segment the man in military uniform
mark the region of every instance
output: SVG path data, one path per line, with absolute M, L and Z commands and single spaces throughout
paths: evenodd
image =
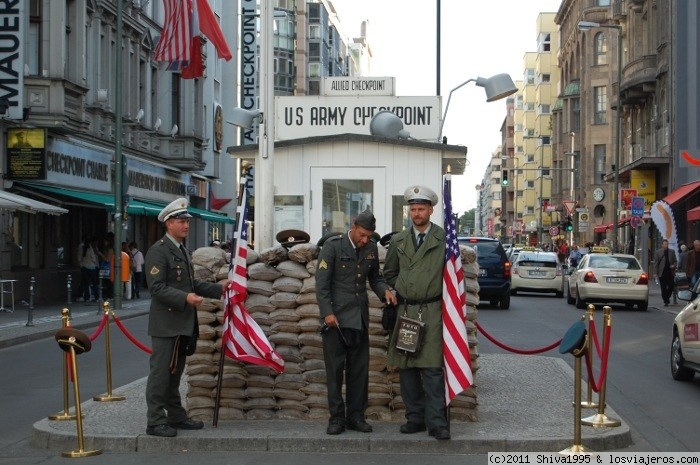
M 368 403 L 369 335 L 369 301 L 367 293 L 367 279 L 374 293 L 395 305 L 396 298 L 381 276 L 376 243 L 371 241 L 376 224 L 373 214 L 368 209 L 357 216 L 350 230 L 346 233 L 327 238 L 320 252 L 315 278 L 317 299 L 323 324 L 322 328 L 324 356 L 327 378 L 328 401 L 330 416 L 327 434 L 336 435 L 347 429 L 368 433 L 372 431 L 372 427 L 365 421 L 365 412 Z M 345 374 L 347 406 L 342 397 L 342 385 Z
M 202 303 L 203 297 L 220 298 L 228 284 L 228 279 L 218 284 L 195 279 L 190 255 L 183 243 L 188 234 L 191 215 L 187 212 L 188 200 L 180 197 L 160 211 L 158 219 L 164 223 L 166 234 L 149 249 L 145 258 L 144 268 L 151 297 L 148 332 L 152 340 L 152 352 L 146 391 L 147 414 L 147 434 L 164 437 L 175 437 L 178 429 L 203 429 L 203 422 L 188 418 L 179 394 L 180 379 L 184 369 L 186 356 L 194 352 L 198 334 L 197 305 Z
M 411 186 L 404 193 L 405 201 L 409 204 L 412 227 L 397 233 L 391 239 L 383 270 L 387 283 L 396 289 L 398 301 L 398 315 L 421 321 L 424 325 L 421 345 L 415 353 L 397 349 L 396 343 L 399 324 L 395 326 L 389 344 L 387 365 L 399 368 L 401 394 L 405 405 L 407 422 L 400 427 L 401 433 L 410 434 L 428 430 L 430 435 L 440 440 L 451 439 L 446 414 L 442 342 L 442 291 L 445 254 L 445 230 L 429 220 L 438 201 L 437 194 L 429 188 L 421 186 Z

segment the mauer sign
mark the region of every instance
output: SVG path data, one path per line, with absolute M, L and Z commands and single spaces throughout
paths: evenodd
M 276 105 L 275 111 L 276 119 L 276 140 L 288 140 L 308 137 L 333 135 L 347 133 L 370 135 L 369 127 L 373 116 L 379 111 L 388 110 L 395 114 L 402 120 L 404 127 L 414 139 L 436 141 L 439 130 L 440 114 L 440 98 L 427 96 L 409 97 L 376 96 L 348 97 L 291 96 L 291 97 L 275 97 Z
M 8 109 L 5 114 L 6 118 L 21 120 L 23 116 L 23 87 L 24 66 L 23 37 L 24 33 L 23 8 L 27 1 L 0 1 L 0 106 Z

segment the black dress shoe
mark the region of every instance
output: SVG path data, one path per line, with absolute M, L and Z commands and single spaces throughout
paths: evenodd
M 347 429 L 365 433 L 369 433 L 373 431 L 372 426 L 368 424 L 365 420 L 360 420 L 356 421 L 351 421 L 347 423 Z
M 190 419 L 189 418 L 185 420 L 177 423 L 171 423 L 169 424 L 172 428 L 188 430 L 198 430 L 203 428 L 204 424 L 202 421 Z
M 448 428 L 443 426 L 438 426 L 433 428 L 432 428 L 429 433 L 430 436 L 434 437 L 439 440 L 449 440 L 450 438 L 450 433 Z
M 345 431 L 345 426 L 342 424 L 335 422 L 333 422 L 328 425 L 326 432 L 329 435 L 338 435 Z
M 411 422 L 410 421 L 400 426 L 400 432 L 404 434 L 413 434 L 419 432 L 426 431 L 426 424 Z
M 147 426 L 146 433 L 149 435 L 161 437 L 173 437 L 177 436 L 177 430 L 174 428 L 166 424 L 161 424 L 159 425 L 151 426 Z

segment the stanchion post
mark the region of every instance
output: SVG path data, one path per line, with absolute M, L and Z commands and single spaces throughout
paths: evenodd
M 605 378 L 602 380 L 599 394 L 598 407 L 598 413 L 589 417 L 582 419 L 581 422 L 584 425 L 591 426 L 596 428 L 609 427 L 617 427 L 621 425 L 621 420 L 608 417 L 605 413 L 606 402 L 605 398 L 607 379 L 607 372 Z M 609 306 L 603 306 L 604 316 L 604 329 L 607 330 L 611 325 L 611 318 L 612 308 Z M 601 347 L 602 352 L 604 355 L 606 351 L 605 340 L 604 338 Z
M 63 399 L 64 409 L 62 413 L 47 416 L 49 420 L 59 421 L 74 420 L 76 419 L 76 415 L 71 415 L 69 412 L 69 387 L 68 362 L 65 354 L 62 354 L 63 362 Z M 65 308 L 61 310 L 62 328 L 65 328 L 69 326 L 69 310 Z
M 35 278 L 33 275 L 30 279 L 29 296 L 29 300 L 28 319 L 26 325 L 28 327 L 34 327 L 33 318 L 34 301 L 35 285 Z
M 100 314 L 103 310 L 104 301 L 103 297 L 103 280 L 102 276 L 98 276 L 98 303 L 97 314 Z
M 105 302 L 103 306 L 104 310 L 104 315 L 106 315 L 108 319 L 105 326 L 105 336 L 106 358 L 107 386 L 107 391 L 106 395 L 96 396 L 92 399 L 97 402 L 123 401 L 127 398 L 124 396 L 114 396 L 112 393 L 112 384 L 111 361 L 110 321 L 109 320 L 110 309 L 109 302 Z
M 72 275 L 68 273 L 67 278 L 67 303 L 68 305 L 72 304 Z
M 598 404 L 592 401 L 593 391 L 592 387 L 594 380 L 588 379 L 587 386 L 587 400 L 582 402 L 581 405 L 582 408 L 597 408 Z M 592 304 L 587 304 L 587 310 L 588 324 L 595 324 L 594 320 L 595 306 Z M 590 335 L 587 338 L 587 350 L 589 354 L 593 354 L 594 346 L 593 339 Z
M 574 370 L 575 368 L 574 391 L 574 445 L 559 452 L 562 454 L 572 455 L 577 454 L 589 454 L 593 451 L 582 445 L 581 418 L 581 403 L 582 391 L 581 387 L 582 379 L 582 359 L 586 352 L 588 343 L 587 341 L 591 337 L 587 334 L 586 339 L 580 348 L 570 352 L 575 356 Z

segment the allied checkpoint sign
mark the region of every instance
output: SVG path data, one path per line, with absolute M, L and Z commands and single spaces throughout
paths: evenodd
M 287 140 L 318 136 L 326 136 L 346 133 L 370 135 L 369 127 L 373 116 L 380 111 L 387 110 L 397 115 L 402 120 L 404 127 L 413 138 L 426 141 L 436 141 L 441 117 L 441 99 L 437 96 L 281 96 L 275 98 L 276 132 L 276 140 Z

